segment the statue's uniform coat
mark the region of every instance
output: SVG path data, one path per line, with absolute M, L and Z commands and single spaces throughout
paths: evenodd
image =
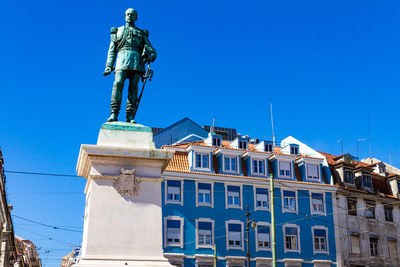
M 135 27 L 130 27 L 122 26 L 117 29 L 113 28 L 111 34 L 111 41 L 108 53 L 108 57 L 106 65 L 108 67 L 113 67 L 113 66 L 117 52 L 118 52 L 116 63 L 115 70 L 133 70 L 141 72 L 145 72 L 145 66 L 144 62 L 142 58 L 142 53 L 145 46 L 150 52 L 155 54 L 155 50 L 151 45 L 147 37 L 148 33 Z

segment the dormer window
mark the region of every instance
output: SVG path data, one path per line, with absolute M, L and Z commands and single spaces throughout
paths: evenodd
M 371 175 L 367 174 L 363 174 L 362 179 L 362 186 L 368 188 L 372 188 L 372 182 Z
M 217 146 L 217 147 L 221 146 L 221 138 L 216 136 L 213 136 L 212 139 L 212 146 Z
M 291 162 L 283 161 L 279 161 L 279 177 L 290 178 L 292 177 L 291 172 Z
M 252 162 L 253 166 L 252 173 L 254 174 L 263 175 L 264 173 L 264 160 L 260 159 L 253 159 Z
M 299 147 L 300 146 L 291 144 L 290 147 L 290 154 L 293 155 L 299 155 Z
M 209 153 L 202 153 L 196 152 L 195 155 L 195 167 L 199 169 L 209 169 Z
M 383 164 L 379 164 L 378 168 L 379 166 L 379 172 L 380 174 L 384 174 L 385 172 L 385 165 Z
M 224 170 L 228 172 L 237 172 L 237 156 L 224 156 Z
M 238 147 L 239 149 L 243 149 L 246 150 L 247 148 L 247 141 L 245 140 L 239 140 L 238 143 Z
M 319 180 L 319 165 L 315 164 L 307 164 L 307 180 Z
M 265 143 L 264 146 L 264 151 L 267 152 L 273 152 L 273 147 L 272 143 Z
M 351 170 L 347 169 L 344 169 L 344 181 L 345 183 L 354 184 L 354 174 Z

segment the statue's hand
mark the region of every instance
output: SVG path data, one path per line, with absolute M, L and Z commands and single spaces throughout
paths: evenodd
M 103 71 L 103 76 L 107 76 L 107 75 L 111 74 L 112 70 L 112 68 L 110 67 L 106 67 L 104 73 Z
M 147 58 L 147 62 L 148 62 L 151 63 L 149 62 L 154 62 L 154 61 L 156 58 L 156 56 L 152 54 L 150 54 Z
M 148 55 L 143 58 L 143 62 L 146 63 L 150 63 L 154 61 L 156 57 L 154 55 L 150 54 Z

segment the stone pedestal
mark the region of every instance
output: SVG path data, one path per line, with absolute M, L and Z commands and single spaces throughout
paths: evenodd
M 161 174 L 172 157 L 172 152 L 156 149 L 153 141 L 151 128 L 142 125 L 118 122 L 103 124 L 99 134 L 97 145 L 82 145 L 79 156 L 77 166 L 78 175 L 87 178 L 87 184 L 85 189 L 86 197 L 86 202 L 84 226 L 80 261 L 75 266 L 87 267 L 92 266 L 171 266 L 167 259 L 163 257 L 162 226 Z

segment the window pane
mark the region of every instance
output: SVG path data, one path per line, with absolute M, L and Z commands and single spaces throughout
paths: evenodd
M 202 167 L 204 168 L 208 168 L 208 155 L 203 155 L 203 163 Z
M 231 169 L 230 166 L 230 161 L 228 157 L 225 157 L 225 170 L 230 170 Z
M 208 193 L 209 194 L 205 194 L 205 197 L 204 202 L 207 203 L 211 203 L 210 194 Z
M 203 194 L 199 192 L 198 198 L 198 202 L 203 203 L 204 203 L 204 195 Z
M 237 166 L 236 161 L 236 157 L 232 158 L 231 159 L 231 169 L 232 171 L 236 171 L 236 164 Z

